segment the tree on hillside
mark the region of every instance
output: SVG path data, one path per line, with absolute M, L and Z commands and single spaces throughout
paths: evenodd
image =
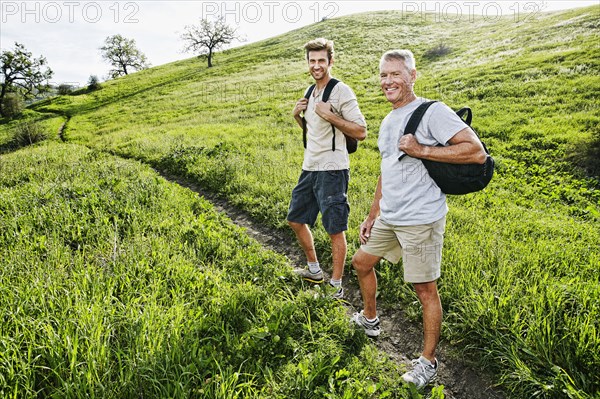
M 208 68 L 212 67 L 212 57 L 214 52 L 229 44 L 234 40 L 242 40 L 237 33 L 237 29 L 227 25 L 223 16 L 211 21 L 207 19 L 201 19 L 200 25 L 189 25 L 185 26 L 185 32 L 181 35 L 181 39 L 185 42 L 184 52 L 190 52 L 199 53 L 200 56 L 207 56 L 208 62 Z
M 118 34 L 105 38 L 104 46 L 100 47 L 102 58 L 109 62 L 114 69 L 110 70 L 109 74 L 112 79 L 120 76 L 127 75 L 131 71 L 128 69 L 140 70 L 148 68 L 150 66 L 145 55 L 137 48 L 134 39 L 128 39 Z
M 6 116 L 2 106 L 8 93 L 13 93 L 24 98 L 30 98 L 49 89 L 47 82 L 53 75 L 53 71 L 49 67 L 44 68 L 47 64 L 45 57 L 33 58 L 32 53 L 27 51 L 23 44 L 15 43 L 15 47 L 13 51 L 8 50 L 4 51 L 0 54 L 0 116 Z

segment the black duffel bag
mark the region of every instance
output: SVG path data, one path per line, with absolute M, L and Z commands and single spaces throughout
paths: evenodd
M 484 164 L 454 164 L 421 159 L 430 176 L 436 183 L 443 193 L 448 194 L 461 195 L 479 191 L 486 187 L 493 177 L 494 169 L 494 161 L 484 143 L 481 142 L 487 155 L 486 160 Z M 404 134 L 415 134 L 417 128 L 426 111 L 435 101 L 422 103 L 413 113 L 405 129 Z M 456 112 L 469 126 L 472 120 L 472 113 L 470 108 L 464 107 Z M 400 161 L 405 154 L 399 157 Z

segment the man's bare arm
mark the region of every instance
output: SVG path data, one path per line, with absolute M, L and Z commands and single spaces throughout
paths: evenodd
M 420 144 L 412 134 L 403 135 L 400 140 L 399 145 L 399 149 L 412 157 L 447 163 L 462 164 L 481 164 L 485 163 L 487 155 L 480 141 L 471 128 L 466 127 L 451 138 L 448 146 L 429 146 Z

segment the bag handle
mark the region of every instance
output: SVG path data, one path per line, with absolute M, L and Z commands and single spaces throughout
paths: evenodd
M 470 107 L 464 107 L 455 112 L 465 123 L 471 127 L 472 117 L 472 111 Z M 472 130 L 475 134 L 481 143 L 483 147 L 485 152 L 489 155 L 489 151 L 486 146 L 484 142 L 482 141 L 481 140 L 477 132 L 473 129 Z M 462 115 L 466 115 L 465 119 Z
M 455 112 L 460 118 L 464 120 L 467 125 L 471 126 L 472 118 L 472 112 L 471 108 L 467 107 L 462 108 Z M 463 114 L 464 116 L 466 113 L 466 118 L 463 118 Z

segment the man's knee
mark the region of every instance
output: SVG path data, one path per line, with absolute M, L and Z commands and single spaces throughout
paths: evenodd
M 338 245 L 343 244 L 341 245 L 346 245 L 346 239 L 345 232 L 341 231 L 343 232 L 333 234 L 329 234 L 330 239 L 331 241 L 334 245 Z
M 354 255 L 351 262 L 355 270 L 360 273 L 369 272 L 373 269 L 377 261 L 370 258 L 375 258 L 363 252 L 360 248 Z
M 439 302 L 439 294 L 437 288 L 437 284 L 436 280 L 431 282 L 423 283 L 414 283 L 413 285 L 415 289 L 417 295 L 421 303 Z
M 304 227 L 305 225 L 305 224 L 292 221 L 288 220 L 288 224 L 294 231 L 298 231 Z

